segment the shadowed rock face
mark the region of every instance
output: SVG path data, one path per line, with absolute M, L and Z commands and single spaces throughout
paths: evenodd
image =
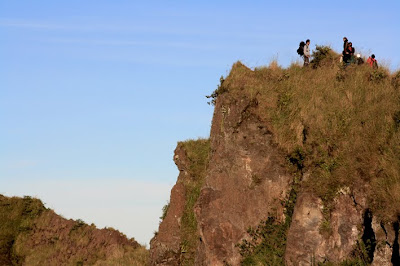
M 286 196 L 290 188 L 291 176 L 288 175 L 283 166 L 284 158 L 271 143 L 271 135 L 265 123 L 255 115 L 258 104 L 256 100 L 248 98 L 236 99 L 231 98 L 227 95 L 223 95 L 217 99 L 211 131 L 211 149 L 210 164 L 207 172 L 206 183 L 202 190 L 195 209 L 198 221 L 198 226 L 201 238 L 196 259 L 198 264 L 215 265 L 222 265 L 226 263 L 233 265 L 239 264 L 241 258 L 236 245 L 246 236 L 246 232 L 249 226 L 255 226 L 262 220 L 268 218 L 268 213 L 273 212 L 278 217 L 283 217 L 283 210 L 280 203 Z
M 185 200 L 185 188 L 183 184 L 177 183 L 171 191 L 170 207 L 168 209 L 168 214 L 160 225 L 159 231 L 156 236 L 152 239 L 150 252 L 151 260 L 153 264 L 162 265 L 164 264 L 169 265 L 179 265 L 180 259 L 180 247 L 181 241 L 180 228 L 180 224 L 183 212 Z
M 190 163 L 187 158 L 186 154 L 182 147 L 179 145 L 175 151 L 174 160 L 180 172 L 178 178 L 177 182 L 171 191 L 170 201 L 167 213 L 164 219 L 160 224 L 158 233 L 156 235 L 151 241 L 150 257 L 152 265 L 179 265 L 181 252 L 180 247 L 182 239 L 181 238 L 181 221 L 185 206 L 186 196 L 185 198 L 186 190 L 183 183 L 185 179 L 190 179 L 189 173 L 187 171 Z
M 205 171 L 208 162 L 209 146 L 209 139 L 199 139 L 197 140 L 190 140 L 183 142 L 179 142 L 174 155 L 174 160 L 180 172 L 177 182 L 171 192 L 170 203 L 164 218 L 159 227 L 159 231 L 151 241 L 150 257 L 152 265 L 193 265 L 198 240 L 197 223 L 194 213 L 194 205 L 197 199 L 202 185 L 204 181 Z

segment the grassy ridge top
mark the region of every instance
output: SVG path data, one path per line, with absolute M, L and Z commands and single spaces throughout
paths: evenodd
M 386 68 L 372 69 L 367 64 L 344 66 L 339 63 L 339 54 L 326 47 L 318 47 L 313 55 L 314 59 L 308 69 L 294 64 L 285 69 L 278 66 L 276 62 L 272 62 L 268 67 L 263 67 L 252 70 L 237 61 L 226 79 L 221 79 L 221 84 L 211 97 L 215 100 L 218 96 L 228 92 L 231 99 L 241 99 L 245 93 L 250 98 L 255 98 L 260 105 L 253 111 L 268 124 L 278 146 L 287 153 L 288 160 L 295 162 L 308 177 L 303 180 L 302 187 L 316 194 L 323 200 L 327 213 L 333 199 L 341 189 L 362 190 L 367 193 L 369 207 L 384 221 L 397 219 L 400 214 L 400 205 L 392 203 L 400 201 L 400 72 L 392 73 Z

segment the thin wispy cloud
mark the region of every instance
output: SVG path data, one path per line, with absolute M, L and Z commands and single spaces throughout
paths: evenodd
M 2 19 L 0 22 L 0 27 L 15 28 L 27 29 L 46 30 L 78 31 L 83 32 L 89 31 L 96 32 L 100 31 L 119 32 L 148 32 L 152 30 L 150 28 L 140 27 L 132 27 L 116 26 L 96 24 L 97 25 L 83 24 L 76 24 L 71 23 L 61 24 L 58 22 L 26 20 L 10 19 Z
M 146 41 L 124 40 L 88 39 L 63 38 L 62 38 L 56 38 L 52 39 L 46 39 L 42 41 L 56 43 L 77 44 L 88 45 L 111 46 L 140 46 L 162 48 L 180 48 L 185 49 L 208 50 L 216 50 L 225 48 L 221 45 L 209 44 L 197 44 L 189 42 L 174 42 L 159 40 L 161 41 Z
M 154 26 L 140 26 L 131 23 L 123 24 L 102 24 L 96 23 L 92 24 L 88 23 L 78 23 L 80 24 L 66 23 L 63 24 L 58 22 L 44 21 L 9 19 L 0 19 L 0 28 L 14 28 L 36 30 L 61 31 L 84 32 L 97 32 L 120 33 L 128 33 L 132 34 L 137 33 L 142 33 L 160 35 L 194 36 L 201 37 L 228 38 L 233 38 L 230 40 L 242 40 L 251 39 L 259 41 L 269 41 L 270 37 L 273 32 L 273 29 L 264 28 L 256 25 L 251 29 L 229 28 L 222 29 L 210 27 L 205 30 L 204 27 L 193 25 L 170 25 L 163 23 L 162 19 L 153 22 Z M 292 34 L 283 32 L 279 33 L 274 33 L 274 37 L 285 38 L 292 36 Z

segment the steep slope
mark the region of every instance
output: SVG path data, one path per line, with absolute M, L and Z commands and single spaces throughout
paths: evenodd
M 15 197 L 9 198 L 0 195 L 0 265 L 147 265 L 147 252 L 145 248 L 140 246 L 135 240 L 126 238 L 123 234 L 113 229 L 97 229 L 94 225 L 90 226 L 81 221 L 66 220 L 43 206 L 40 200 L 28 197 L 20 198 Z
M 195 257 L 199 236 L 197 230 L 197 222 L 194 211 L 194 206 L 200 194 L 200 190 L 204 183 L 206 171 L 209 159 L 210 145 L 210 141 L 206 139 L 201 139 L 197 140 L 191 140 L 183 142 L 179 142 L 174 154 L 174 161 L 180 172 L 177 182 L 171 191 L 170 203 L 164 207 L 164 214 L 158 232 L 151 241 L 150 257 L 152 265 L 193 265 L 195 261 Z
M 189 265 L 284 265 L 307 265 L 321 263 L 329 264 L 388 265 L 399 263 L 400 167 L 400 73 L 392 74 L 384 68 L 375 70 L 365 65 L 344 67 L 338 64 L 338 55 L 326 47 L 317 47 L 311 67 L 306 69 L 293 65 L 285 70 L 273 63 L 268 67 L 252 70 L 237 62 L 228 76 L 211 96 L 215 107 L 210 137 L 210 153 L 203 186 L 193 210 L 196 215 L 197 229 L 197 248 Z M 163 224 L 165 220 L 161 223 L 159 234 L 176 234 L 184 224 L 176 223 L 176 231 L 169 231 Z M 184 201 L 188 198 L 175 189 L 175 197 Z M 170 257 L 166 264 L 182 263 Z M 164 250 L 169 250 L 169 245 L 165 241 Z M 175 206 L 171 198 L 170 209 Z M 183 250 L 175 249 L 177 255 Z

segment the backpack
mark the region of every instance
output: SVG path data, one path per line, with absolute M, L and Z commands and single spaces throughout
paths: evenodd
M 304 50 L 305 42 L 303 41 L 301 41 L 299 45 L 299 48 L 297 49 L 297 53 L 301 56 L 305 55 L 304 54 Z

